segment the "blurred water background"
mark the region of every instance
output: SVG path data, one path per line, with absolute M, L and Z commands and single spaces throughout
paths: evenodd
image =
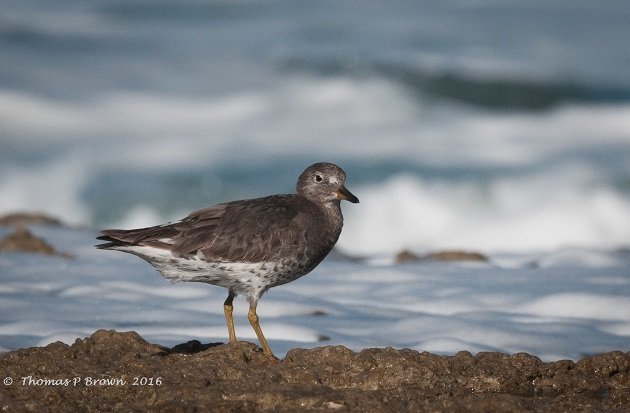
M 530 251 L 572 246 L 619 248 L 630 244 L 630 3 L 617 1 L 465 1 L 443 0 L 405 1 L 326 1 L 0 0 L 0 213 L 20 210 L 48 212 L 72 223 L 98 227 L 151 225 L 180 218 L 192 210 L 222 201 L 292 191 L 298 174 L 311 162 L 325 160 L 339 163 L 348 173 L 347 185 L 361 200 L 361 204 L 344 206 L 346 225 L 338 246 L 352 254 L 386 254 L 402 249 L 466 248 L 487 251 Z

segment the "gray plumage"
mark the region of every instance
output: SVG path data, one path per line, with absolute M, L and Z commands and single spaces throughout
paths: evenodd
M 279 195 L 224 203 L 196 211 L 180 221 L 152 227 L 128 230 L 103 230 L 98 239 L 108 242 L 96 246 L 101 249 L 117 250 L 137 255 L 150 263 L 166 278 L 176 281 L 189 281 L 204 282 L 229 288 L 227 304 L 238 294 L 246 295 L 254 312 L 258 300 L 269 288 L 292 281 L 308 273 L 322 261 L 338 240 L 344 222 L 339 203 L 343 199 L 356 203 L 360 201 L 344 187 L 346 175 L 342 169 L 332 163 L 317 163 L 308 167 L 298 178 L 295 194 Z

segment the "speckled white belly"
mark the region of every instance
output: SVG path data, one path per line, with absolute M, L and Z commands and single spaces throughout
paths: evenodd
M 287 266 L 274 262 L 251 263 L 243 262 L 208 262 L 197 256 L 186 258 L 173 256 L 169 250 L 145 246 L 126 246 L 119 249 L 136 255 L 144 259 L 157 269 L 162 276 L 174 282 L 186 281 L 191 282 L 203 282 L 224 287 L 235 293 L 257 298 L 268 289 L 274 286 L 286 283 L 298 277 L 297 275 L 289 275 L 291 271 Z

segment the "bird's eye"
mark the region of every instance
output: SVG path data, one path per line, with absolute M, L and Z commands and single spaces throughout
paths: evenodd
M 323 180 L 323 176 L 321 174 L 317 173 L 316 175 L 315 173 L 315 181 L 318 182 L 322 182 Z

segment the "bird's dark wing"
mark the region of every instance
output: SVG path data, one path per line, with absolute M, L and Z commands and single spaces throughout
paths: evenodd
M 170 239 L 177 234 L 177 231 L 173 228 L 171 224 L 129 230 L 117 229 L 101 230 L 97 239 L 107 242 L 96 245 L 96 248 L 103 249 L 110 249 L 125 246 L 141 245 L 152 246 L 158 248 L 170 248 L 170 244 L 163 241 Z
M 324 220 L 322 212 L 312 202 L 294 195 L 275 195 L 269 197 L 226 203 L 195 211 L 179 222 L 153 227 L 130 230 L 104 230 L 98 238 L 110 242 L 97 246 L 104 249 L 126 245 L 145 245 L 160 248 L 170 249 L 175 256 L 189 256 L 201 253 L 204 259 L 210 261 L 231 261 L 250 262 L 273 261 L 284 255 L 299 253 L 305 249 L 306 241 L 309 233 L 314 233 Z M 313 220 L 313 216 L 322 218 L 320 223 L 317 219 Z M 304 218 L 310 214 L 309 220 Z
M 201 253 L 206 260 L 218 261 L 258 262 L 275 260 L 280 256 L 292 253 L 304 246 L 308 230 L 299 219 L 310 205 L 310 202 L 292 195 L 278 195 L 249 201 L 240 201 L 227 204 L 225 212 L 217 226 L 210 231 L 206 229 L 193 227 L 174 244 L 174 252 L 181 254 Z M 199 213 L 202 218 L 205 213 L 202 209 Z M 190 217 L 195 216 L 195 212 Z

